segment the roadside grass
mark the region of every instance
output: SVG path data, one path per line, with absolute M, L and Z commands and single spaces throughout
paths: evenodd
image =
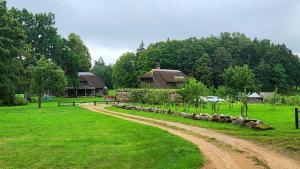
M 114 107 L 108 107 L 107 109 L 125 113 L 160 119 L 185 123 L 206 128 L 211 128 L 222 132 L 228 134 L 240 137 L 242 138 L 256 141 L 265 145 L 269 145 L 282 151 L 287 152 L 292 155 L 296 155 L 297 158 L 300 159 L 300 130 L 295 130 L 294 107 L 292 106 L 276 106 L 276 110 L 273 110 L 272 106 L 267 104 L 249 104 L 249 110 L 248 114 L 249 118 L 252 118 L 262 120 L 267 124 L 271 125 L 276 129 L 274 130 L 259 131 L 255 130 L 246 128 L 242 128 L 233 124 L 219 123 L 197 120 L 199 121 L 184 118 L 161 114 L 151 113 L 132 110 L 126 110 Z M 229 105 L 223 102 L 220 106 L 220 113 L 232 115 L 237 116 L 240 114 L 240 104 L 234 104 L 233 109 L 229 109 Z M 208 105 L 206 109 L 202 109 L 201 111 L 209 114 L 213 113 Z M 190 113 L 196 112 L 195 108 L 190 108 Z M 183 107 L 177 107 L 177 111 L 183 111 Z
M 78 107 L 69 106 L 57 107 L 57 102 L 53 101 L 43 103 L 43 108 L 40 109 L 36 108 L 36 103 L 31 103 L 25 106 L 5 107 L 0 107 L 0 168 L 126 168 L 199 168 L 203 163 L 203 157 L 195 145 L 159 129 L 100 114 Z M 92 98 L 79 98 L 86 101 Z

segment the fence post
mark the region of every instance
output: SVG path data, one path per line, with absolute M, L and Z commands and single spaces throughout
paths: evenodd
M 298 116 L 299 112 L 298 114 L 298 108 L 295 108 L 295 121 L 296 129 L 300 128 L 299 127 L 299 120 Z
M 75 106 L 75 102 L 73 100 L 73 106 Z
M 96 106 L 96 101 L 94 101 L 94 106 Z
M 58 107 L 60 107 L 60 101 L 58 101 Z

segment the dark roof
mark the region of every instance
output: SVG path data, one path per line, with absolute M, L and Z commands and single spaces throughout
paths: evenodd
M 143 81 L 143 79 L 152 79 L 157 86 L 160 87 L 164 87 L 168 84 L 166 83 L 183 83 L 187 81 L 187 75 L 186 75 L 179 70 L 163 69 L 152 69 L 152 70 L 146 73 L 142 76 L 140 77 L 141 81 Z
M 90 72 L 80 72 L 78 73 L 79 79 L 80 82 L 85 81 L 89 83 L 89 85 L 93 86 L 95 88 L 104 88 L 105 85 L 104 84 L 103 80 L 92 73 Z

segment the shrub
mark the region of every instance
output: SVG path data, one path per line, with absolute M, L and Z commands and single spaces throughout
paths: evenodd
M 26 105 L 27 103 L 27 101 L 20 97 L 15 97 L 14 101 L 14 105 Z

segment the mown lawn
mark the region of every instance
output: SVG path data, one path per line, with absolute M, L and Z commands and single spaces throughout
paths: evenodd
M 272 106 L 268 104 L 250 104 L 249 109 L 248 116 L 251 118 L 263 120 L 264 122 L 273 126 L 276 130 L 258 131 L 246 128 L 242 128 L 238 126 L 231 124 L 218 123 L 205 121 L 197 121 L 183 118 L 160 114 L 151 113 L 135 111 L 131 110 L 124 110 L 119 108 L 113 107 L 109 107 L 108 109 L 126 113 L 161 119 L 180 122 L 190 124 L 207 128 L 212 128 L 222 132 L 258 142 L 264 144 L 277 148 L 282 151 L 295 155 L 300 159 L 300 130 L 295 130 L 294 107 L 292 106 L 277 106 L 275 110 L 273 110 Z M 220 113 L 233 115 L 238 116 L 240 113 L 240 106 L 238 103 L 233 106 L 233 109 L 229 109 L 229 105 L 225 103 L 220 105 Z M 211 109 L 209 105 L 207 105 L 206 109 L 202 109 L 202 112 L 205 112 L 211 114 Z M 190 108 L 190 113 L 195 112 L 195 108 Z M 182 107 L 177 107 L 177 111 L 183 111 Z
M 77 107 L 68 106 L 58 107 L 56 101 L 43 103 L 43 109 L 36 108 L 36 103 L 24 106 L 8 107 L 0 107 L 0 168 L 106 168 L 172 168 L 199 168 L 203 162 L 202 156 L 196 146 L 180 138 L 159 129 L 103 115 Z

